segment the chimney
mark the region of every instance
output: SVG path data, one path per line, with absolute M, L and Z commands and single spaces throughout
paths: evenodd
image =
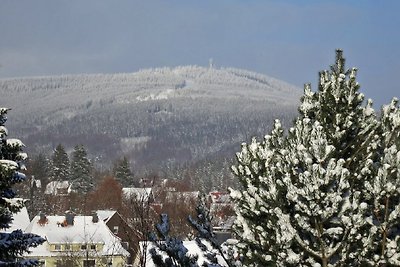
M 74 215 L 71 211 L 67 211 L 65 217 L 65 218 L 67 225 L 72 225 L 70 226 L 74 225 Z
M 99 222 L 99 220 L 98 216 L 96 212 L 92 212 L 92 222 L 95 223 Z
M 45 213 L 41 212 L 40 211 L 39 218 L 39 222 L 38 220 L 39 225 L 44 226 L 46 223 L 47 225 L 48 219 L 46 217 Z

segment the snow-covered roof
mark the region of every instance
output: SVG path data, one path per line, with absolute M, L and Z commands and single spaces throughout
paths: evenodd
M 129 252 L 124 249 L 121 244 L 120 239 L 113 234 L 106 225 L 104 221 L 100 220 L 96 222 L 92 222 L 92 216 L 74 216 L 74 225 L 61 226 L 65 220 L 65 216 L 47 216 L 44 221 L 39 222 L 41 216 L 36 216 L 31 222 L 29 226 L 26 228 L 26 232 L 34 233 L 45 238 L 48 241 L 37 247 L 30 249 L 31 253 L 30 256 L 48 256 L 59 255 L 59 252 L 52 252 L 47 249 L 46 243 L 55 244 L 86 244 L 103 244 L 103 250 L 97 253 L 101 255 L 118 255 L 129 256 Z
M 131 198 L 135 197 L 137 201 L 142 201 L 147 202 L 150 197 L 152 193 L 152 188 L 136 188 L 130 187 L 132 188 L 122 188 L 122 193 L 125 198 Z
M 98 210 L 96 212 L 98 217 L 100 217 L 98 218 L 106 223 L 108 222 L 108 220 L 117 212 L 114 210 Z
M 24 231 L 27 228 L 30 223 L 30 221 L 27 209 L 28 208 L 24 207 L 18 212 L 13 214 L 13 220 L 11 224 L 10 223 L 10 228 L 4 230 L 9 233 L 15 230 L 20 229 Z
M 175 201 L 179 201 L 185 203 L 187 203 L 192 201 L 196 201 L 199 199 L 200 193 L 199 191 L 191 191 L 187 192 L 167 192 L 166 195 L 166 201 L 170 202 Z
M 46 186 L 45 194 L 58 195 L 60 190 L 63 191 L 67 190 L 67 191 L 69 194 L 71 190 L 70 187 L 70 183 L 67 181 L 51 181 L 53 182 L 49 182 Z
M 209 263 L 209 261 L 204 257 L 203 252 L 196 242 L 197 241 L 183 241 L 183 245 L 187 248 L 188 252 L 187 251 L 186 255 L 197 255 L 198 257 L 197 263 L 199 266 L 203 266 L 203 263 Z M 153 261 L 151 255 L 149 251 L 153 248 L 155 247 L 158 254 L 162 255 L 164 259 L 167 257 L 166 253 L 160 251 L 154 244 L 155 243 L 149 242 L 147 241 L 146 265 L 144 266 L 149 267 L 156 267 L 156 266 Z M 222 266 L 228 266 L 218 252 L 219 251 L 213 250 L 217 255 L 218 263 Z M 139 242 L 140 249 L 141 253 L 145 244 L 142 240 L 141 242 Z M 204 242 L 208 249 L 212 251 L 212 248 L 210 244 L 206 242 Z

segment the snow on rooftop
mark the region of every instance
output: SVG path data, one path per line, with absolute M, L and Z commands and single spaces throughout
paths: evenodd
M 67 181 L 53 181 L 49 183 L 48 183 L 46 187 L 45 194 L 56 195 L 57 195 L 61 192 L 58 191 L 68 191 L 66 192 L 70 193 L 70 183 Z
M 99 219 L 106 222 L 107 224 L 107 221 L 117 212 L 114 210 L 98 210 L 96 211 L 98 218 L 99 216 Z
M 28 227 L 26 228 L 26 232 L 34 233 L 45 238 L 48 241 L 37 247 L 30 249 L 31 253 L 30 256 L 45 256 L 60 255 L 57 251 L 53 252 L 48 250 L 46 243 L 55 244 L 99 244 L 104 245 L 102 251 L 96 253 L 102 255 L 120 255 L 129 256 L 129 253 L 122 246 L 119 238 L 112 234 L 112 233 L 107 226 L 102 220 L 98 220 L 98 222 L 92 222 L 92 216 L 74 216 L 74 225 L 61 226 L 65 220 L 65 216 L 47 216 L 45 220 L 40 221 L 40 216 L 35 216 Z
M 193 201 L 197 202 L 199 198 L 200 194 L 200 192 L 198 191 L 190 191 L 186 192 L 167 192 L 166 197 L 166 201 L 172 202 L 173 201 L 180 201 L 184 203 L 189 203 L 192 201 Z
M 131 198 L 135 197 L 137 201 L 143 201 L 147 202 L 152 193 L 152 188 L 135 188 L 131 187 L 133 188 L 122 188 L 122 193 L 125 198 Z

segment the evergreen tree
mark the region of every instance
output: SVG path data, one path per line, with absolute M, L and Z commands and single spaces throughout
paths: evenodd
M 393 99 L 389 105 L 383 107 L 379 126 L 377 132 L 378 142 L 371 142 L 368 152 L 374 154 L 375 158 L 366 162 L 366 166 L 374 166 L 371 172 L 370 168 L 364 168 L 362 171 L 364 175 L 371 175 L 374 179 L 367 180 L 364 185 L 362 194 L 370 205 L 366 217 L 367 224 L 362 235 L 362 249 L 361 254 L 363 258 L 362 264 L 373 266 L 400 266 L 400 156 L 400 111 L 397 99 Z
M 87 193 L 94 188 L 94 178 L 92 174 L 92 166 L 87 156 L 87 153 L 83 145 L 76 145 L 72 154 L 71 167 L 71 181 L 73 190 L 79 193 Z
M 50 170 L 51 168 L 50 175 L 50 180 L 53 181 L 61 181 L 70 180 L 70 166 L 68 154 L 66 152 L 64 147 L 60 144 L 59 144 L 54 151 L 54 152 L 51 163 Z
M 134 185 L 133 176 L 128 159 L 124 156 L 121 160 L 117 161 L 114 166 L 113 173 L 117 181 L 124 187 L 128 187 Z
M 25 175 L 19 171 L 24 169 L 23 161 L 27 158 L 26 153 L 22 153 L 22 149 L 23 145 L 21 141 L 17 139 L 7 139 L 7 129 L 3 126 L 6 121 L 7 108 L 0 108 L 0 230 L 0 266 L 34 266 L 38 265 L 38 261 L 34 260 L 23 260 L 22 255 L 28 251 L 30 247 L 34 247 L 44 242 L 44 239 L 36 235 L 28 233 L 24 233 L 20 230 L 11 231 L 11 233 L 3 230 L 8 229 L 13 219 L 13 213 L 20 211 L 23 206 L 23 199 L 15 198 L 15 193 L 11 187 L 15 184 L 25 180 Z
M 230 259 L 226 256 L 227 252 L 223 250 L 221 245 L 218 241 L 216 236 L 213 230 L 212 223 L 212 217 L 209 209 L 207 206 L 205 195 L 201 195 L 197 208 L 196 209 L 197 214 L 196 219 L 189 215 L 188 220 L 190 224 L 196 231 L 196 236 L 195 240 L 198 245 L 202 250 L 203 254 L 208 260 L 210 262 L 209 266 L 217 267 L 220 266 L 219 261 L 224 261 L 224 266 L 228 266 L 230 267 L 235 265 L 232 259 L 234 255 L 228 255 L 232 258 Z M 222 259 L 218 260 L 218 254 Z
M 46 185 L 49 181 L 48 172 L 49 174 L 49 161 L 44 154 L 40 153 L 30 161 L 30 172 L 32 176 L 33 176 L 35 180 L 40 180 L 43 189 Z
M 157 241 L 156 235 L 152 235 L 150 238 L 154 243 L 158 249 L 160 251 L 164 252 L 168 257 L 163 257 L 154 247 L 150 249 L 150 253 L 152 258 L 155 265 L 159 267 L 199 267 L 197 263 L 198 256 L 188 255 L 188 250 L 183 244 L 182 240 L 178 238 L 170 236 L 169 233 L 170 227 L 169 222 L 169 218 L 167 214 L 161 214 L 160 219 L 160 223 L 155 226 L 161 238 L 161 241 Z
M 261 143 L 254 138 L 250 144 L 243 144 L 241 152 L 237 153 L 238 164 L 232 167 L 244 190 L 231 190 L 231 196 L 237 206 L 237 219 L 235 223 L 235 229 L 240 239 L 238 248 L 241 252 L 246 266 L 344 266 L 399 264 L 399 255 L 394 252 L 399 251 L 400 230 L 398 185 L 399 181 L 399 160 L 400 154 L 398 149 L 399 127 L 399 112 L 396 101 L 384 109 L 381 119 L 377 119 L 370 100 L 363 106 L 364 96 L 358 92 L 359 86 L 356 80 L 356 69 L 346 70 L 342 51 L 338 50 L 335 64 L 330 71 L 321 72 L 318 91 L 312 93 L 310 85 L 306 85 L 299 110 L 299 115 L 286 135 L 277 120 L 272 131 Z
M 23 188 L 19 191 L 21 196 L 22 195 L 30 200 L 26 202 L 27 210 L 31 217 L 38 215 L 40 211 L 47 212 L 47 205 L 44 192 L 49 181 L 48 173 L 49 171 L 49 161 L 44 154 L 40 153 L 38 155 L 29 161 L 29 165 L 28 169 L 30 172 L 30 176 L 29 183 Z

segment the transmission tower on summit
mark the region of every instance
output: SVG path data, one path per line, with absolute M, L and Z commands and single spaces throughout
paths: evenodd
M 209 61 L 209 69 L 213 69 L 214 67 L 214 65 L 213 58 L 210 58 Z

